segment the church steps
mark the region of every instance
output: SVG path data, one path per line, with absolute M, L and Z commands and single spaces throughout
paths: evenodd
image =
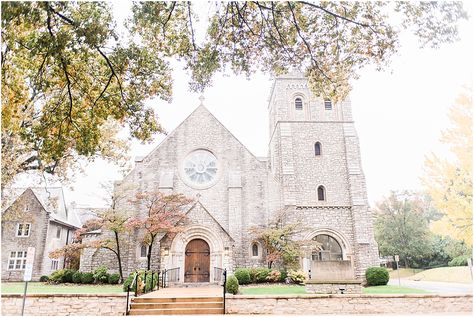
M 207 315 L 212 314 L 223 314 L 224 307 L 223 298 L 221 297 L 202 297 L 195 296 L 191 297 L 138 297 L 132 299 L 131 308 L 129 315 L 182 315 L 205 314 Z

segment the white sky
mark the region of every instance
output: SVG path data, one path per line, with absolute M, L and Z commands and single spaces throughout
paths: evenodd
M 360 141 L 362 165 L 366 178 L 369 202 L 372 206 L 391 190 L 404 189 L 421 190 L 420 178 L 423 174 L 423 165 L 426 155 L 432 152 L 442 153 L 444 148 L 439 142 L 440 132 L 450 125 L 446 114 L 464 85 L 472 87 L 473 32 L 471 23 L 464 22 L 461 27 L 461 41 L 438 49 L 419 49 L 415 39 L 411 36 L 403 37 L 401 51 L 392 59 L 391 70 L 378 72 L 369 67 L 360 72 L 360 79 L 354 82 L 351 95 L 353 114 Z M 267 102 L 272 82 L 270 76 L 256 73 L 250 80 L 230 74 L 216 74 L 213 86 L 206 89 L 204 105 L 256 156 L 266 156 L 268 148 L 268 125 Z M 178 67 L 174 72 L 175 81 L 172 104 L 153 99 L 147 103 L 154 107 L 162 124 L 169 133 L 199 105 L 199 95 L 188 91 L 188 75 Z M 114 166 L 98 161 L 87 166 L 85 175 L 76 178 L 73 190 L 65 188 L 67 201 L 75 201 L 80 205 L 98 206 L 104 204 L 100 197 L 106 193 L 100 190 L 99 182 L 121 178 Z M 165 137 L 160 134 L 152 144 L 144 145 L 134 142 L 132 148 L 132 157 L 146 155 Z M 116 14 L 126 16 L 127 9 L 115 10 Z

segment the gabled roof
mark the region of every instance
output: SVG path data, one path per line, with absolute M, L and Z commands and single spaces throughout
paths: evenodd
M 220 227 L 222 231 L 226 233 L 232 241 L 235 241 L 231 235 L 225 229 L 212 215 L 203 204 L 199 201 L 198 201 L 186 212 L 186 216 L 187 215 L 199 204 L 202 208 L 213 221 Z
M 8 192 L 5 196 L 6 200 L 2 207 L 2 211 L 4 211 L 10 207 L 16 200 L 28 190 L 31 190 L 34 195 L 45 211 L 49 213 L 51 220 L 64 225 L 79 228 L 81 225 L 80 221 L 73 210 L 67 210 L 62 187 L 28 187 L 26 188 L 14 188 L 8 189 Z

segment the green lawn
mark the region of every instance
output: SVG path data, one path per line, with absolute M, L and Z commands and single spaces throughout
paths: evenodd
M 404 287 L 400 287 L 391 285 L 385 285 L 381 286 L 374 286 L 363 288 L 363 293 L 366 294 L 419 294 L 430 293 L 427 291 L 423 290 Z
M 426 270 L 409 277 L 407 279 L 418 281 L 431 281 L 444 282 L 461 283 L 465 283 L 469 284 L 472 283 L 469 267 L 465 266 L 459 267 L 443 267 Z
M 306 294 L 305 286 L 287 285 L 275 285 L 273 286 L 254 286 L 240 287 L 239 290 L 240 294 L 247 295 L 278 295 L 282 294 L 286 295 L 291 294 Z
M 27 293 L 59 294 L 63 294 L 78 293 L 82 294 L 87 293 L 95 294 L 106 293 L 122 293 L 122 285 L 92 285 L 70 284 L 49 284 L 38 282 L 28 282 L 28 288 Z M 1 284 L 1 294 L 22 294 L 24 291 L 24 282 L 5 282 Z

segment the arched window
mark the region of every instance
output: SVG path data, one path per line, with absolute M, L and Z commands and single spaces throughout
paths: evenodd
M 303 110 L 303 104 L 302 99 L 298 97 L 298 98 L 295 99 L 295 109 L 298 110 Z
M 148 250 L 148 246 L 144 244 L 143 243 L 140 247 L 140 257 L 142 258 L 146 258 L 147 256 Z
M 325 234 L 320 234 L 312 239 L 316 241 L 321 244 L 320 245 L 317 250 L 313 251 L 312 256 L 312 261 L 338 261 L 343 260 L 343 256 L 342 249 L 340 245 L 337 240 L 330 236 Z
M 252 246 L 252 256 L 256 257 L 259 256 L 258 247 L 257 243 L 253 243 Z
M 332 110 L 332 101 L 328 99 L 325 99 L 324 101 L 325 109 L 328 110 Z
M 320 142 L 316 142 L 314 146 L 315 154 L 315 156 L 320 156 L 321 154 L 321 144 Z
M 322 186 L 319 186 L 317 190 L 318 194 L 318 201 L 324 201 L 326 199 L 325 194 L 325 190 L 324 186 L 320 185 Z

